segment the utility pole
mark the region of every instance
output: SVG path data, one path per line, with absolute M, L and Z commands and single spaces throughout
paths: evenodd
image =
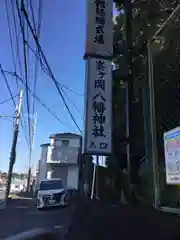
M 34 147 L 34 142 L 35 136 L 36 126 L 37 118 L 37 114 L 36 112 L 34 119 L 33 117 L 32 130 L 32 146 L 30 146 L 29 158 L 28 171 L 27 187 L 27 190 L 29 193 L 30 189 L 31 176 L 32 170 L 31 162 L 32 158 L 31 160 L 32 156 L 32 151 Z
M 8 197 L 10 189 L 12 175 L 13 169 L 14 163 L 15 165 L 16 157 L 16 149 L 17 141 L 19 130 L 20 115 L 21 111 L 22 101 L 23 94 L 23 90 L 21 90 L 19 98 L 19 101 L 17 106 L 16 113 L 14 128 L 13 139 L 11 151 L 10 156 L 9 168 L 8 173 L 7 185 L 5 197 L 5 208 L 8 200 Z

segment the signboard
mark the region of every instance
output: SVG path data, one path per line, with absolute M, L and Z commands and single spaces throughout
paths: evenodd
M 84 153 L 94 155 L 107 155 L 111 153 L 112 147 L 111 139 L 112 131 L 112 125 L 111 121 L 112 115 L 112 65 L 111 61 L 101 59 L 89 58 L 86 62 L 86 97 L 85 101 L 86 103 L 85 110 L 86 114 L 85 125 L 84 150 Z
M 113 53 L 113 0 L 87 0 L 87 14 L 86 35 L 86 47 L 85 51 L 86 55 L 92 54 L 96 54 L 104 56 L 111 56 Z
M 166 180 L 167 184 L 179 184 L 180 182 L 180 127 L 179 127 L 164 133 L 164 145 L 165 157 L 166 175 Z

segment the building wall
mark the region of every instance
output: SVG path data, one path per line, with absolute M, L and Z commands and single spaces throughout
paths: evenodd
M 44 145 L 42 145 L 41 148 L 41 154 L 40 159 L 38 163 L 38 168 L 36 180 L 36 188 L 40 187 L 39 186 L 40 181 L 42 181 L 45 177 L 46 179 L 48 167 L 47 165 L 47 161 L 48 147 L 50 145 L 46 144 Z
M 69 166 L 68 169 L 67 184 L 68 187 L 71 187 L 76 189 L 78 188 L 79 174 L 79 167 L 77 166 Z
M 63 166 L 58 164 L 54 164 L 54 166 L 52 166 L 51 176 L 49 177 L 54 178 L 61 178 L 63 182 L 64 185 L 69 187 L 72 188 L 76 188 L 76 190 L 78 186 L 79 172 L 79 167 L 76 165 L 63 165 Z
M 51 177 L 54 178 L 61 178 L 63 182 L 64 185 L 67 186 L 67 182 L 68 170 L 68 166 L 61 166 L 57 164 L 53 166 L 52 167 L 52 173 Z
M 63 182 L 66 186 L 78 188 L 77 187 L 79 175 L 79 169 L 78 165 L 79 155 L 81 147 L 81 136 L 74 134 L 69 133 L 65 134 L 59 134 L 51 135 L 50 140 L 50 144 L 41 145 L 41 156 L 39 166 L 39 173 L 37 178 L 39 183 L 43 178 L 61 178 Z
M 80 145 L 80 138 L 68 138 L 63 137 L 61 138 L 51 138 L 50 141 L 50 145 L 48 149 L 48 155 L 47 162 L 61 163 L 74 164 L 78 164 L 78 160 Z M 68 145 L 65 144 L 69 143 L 68 144 Z
M 60 146 L 53 148 L 49 147 L 48 154 L 47 162 L 67 163 L 68 164 L 78 164 L 78 160 L 79 148 L 77 147 L 69 147 Z
M 69 142 L 69 146 L 72 147 L 76 147 L 76 148 L 80 146 L 80 138 L 76 138 L 64 137 L 58 137 L 56 138 L 51 138 L 50 141 L 50 146 L 53 147 L 59 147 L 63 146 L 63 142 L 64 140 L 68 140 Z

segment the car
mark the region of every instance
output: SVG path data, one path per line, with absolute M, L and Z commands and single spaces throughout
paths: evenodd
M 60 206 L 64 207 L 68 205 L 68 192 L 63 184 L 62 180 L 59 178 L 55 178 L 57 179 L 45 179 L 40 182 L 40 185 L 38 190 L 37 195 L 36 205 L 37 209 L 42 209 L 56 206 Z

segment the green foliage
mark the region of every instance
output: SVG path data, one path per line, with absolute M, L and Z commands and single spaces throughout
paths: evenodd
M 142 1 L 133 1 L 133 16 L 132 25 L 133 33 L 132 31 L 133 47 L 132 51 L 133 65 L 134 89 L 134 113 L 136 126 L 135 131 L 135 138 L 141 142 L 137 145 L 142 145 L 143 137 L 142 104 L 141 90 L 145 76 L 146 41 L 152 37 L 161 24 L 166 20 L 169 15 L 177 5 L 177 1 L 170 1 L 166 0 L 162 1 L 153 0 L 145 1 L 147 0 Z M 177 16 L 173 23 L 164 33 L 161 37 L 165 40 L 163 46 L 161 46 L 161 52 L 154 56 L 155 66 L 155 86 L 156 102 L 157 124 L 159 146 L 162 146 L 162 131 L 175 127 L 180 122 L 170 116 L 178 108 L 179 102 L 177 104 L 177 94 L 171 94 L 175 92 L 174 88 L 178 90 L 177 81 L 179 78 L 179 38 L 178 34 L 179 24 L 179 19 Z M 120 11 L 116 19 L 116 23 L 114 27 L 115 34 L 114 35 L 114 61 L 117 67 L 121 67 L 120 60 L 125 53 L 126 55 L 126 50 L 124 49 L 125 39 L 124 33 L 125 29 L 125 11 L 122 11 L 122 6 L 121 4 L 117 6 Z M 122 116 L 123 110 L 119 109 L 119 116 Z M 118 107 L 119 101 L 117 98 L 117 103 L 115 103 Z M 122 53 L 120 57 L 119 51 Z M 170 98 L 170 102 L 166 100 Z M 141 147 L 140 151 L 144 151 Z M 162 156 L 162 148 L 161 150 L 161 158 Z M 158 48 L 157 45 L 153 48 Z M 163 104 L 167 102 L 166 106 Z
M 27 174 L 23 173 L 12 173 L 12 179 L 23 179 L 27 178 Z M 9 175 L 5 172 L 0 172 L 0 177 L 3 178 L 7 178 L 8 176 Z
M 180 36 L 179 32 L 180 22 L 179 14 L 170 25 L 165 30 L 161 35 L 161 42 L 155 41 L 153 45 L 154 74 L 155 78 L 155 96 L 156 114 L 158 153 L 159 161 L 164 163 L 163 142 L 163 132 L 173 128 L 180 124 L 180 111 L 179 107 L 180 99 L 180 86 L 179 82 L 180 68 L 180 59 L 179 55 L 180 51 L 179 43 Z M 136 154 L 140 156 L 144 156 L 144 141 L 142 95 L 142 88 L 146 75 L 145 62 L 147 54 L 146 41 L 151 38 L 159 27 L 169 16 L 178 4 L 178 1 L 160 0 L 134 0 L 132 6 L 133 17 L 132 22 L 132 33 L 133 47 L 132 51 L 133 67 L 134 89 L 133 117 L 134 139 Z M 119 69 L 122 65 L 122 58 L 126 57 L 125 38 L 125 12 L 123 8 L 122 2 L 115 5 L 119 11 L 114 28 L 114 63 Z M 117 94 L 114 98 L 113 106 L 115 122 L 115 127 L 114 132 L 119 133 L 122 138 L 124 134 L 125 117 L 124 112 L 125 112 L 123 96 L 123 91 L 118 84 L 122 79 L 120 79 L 115 87 L 117 92 L 117 88 L 119 88 L 119 95 Z M 165 199 L 165 192 L 169 192 L 169 190 L 165 190 L 164 180 L 161 180 L 162 197 Z M 146 178 L 143 179 L 144 183 L 146 185 Z M 149 196 L 149 193 L 144 194 Z M 120 146 L 116 146 L 117 149 Z M 119 144 L 115 141 L 117 145 Z

